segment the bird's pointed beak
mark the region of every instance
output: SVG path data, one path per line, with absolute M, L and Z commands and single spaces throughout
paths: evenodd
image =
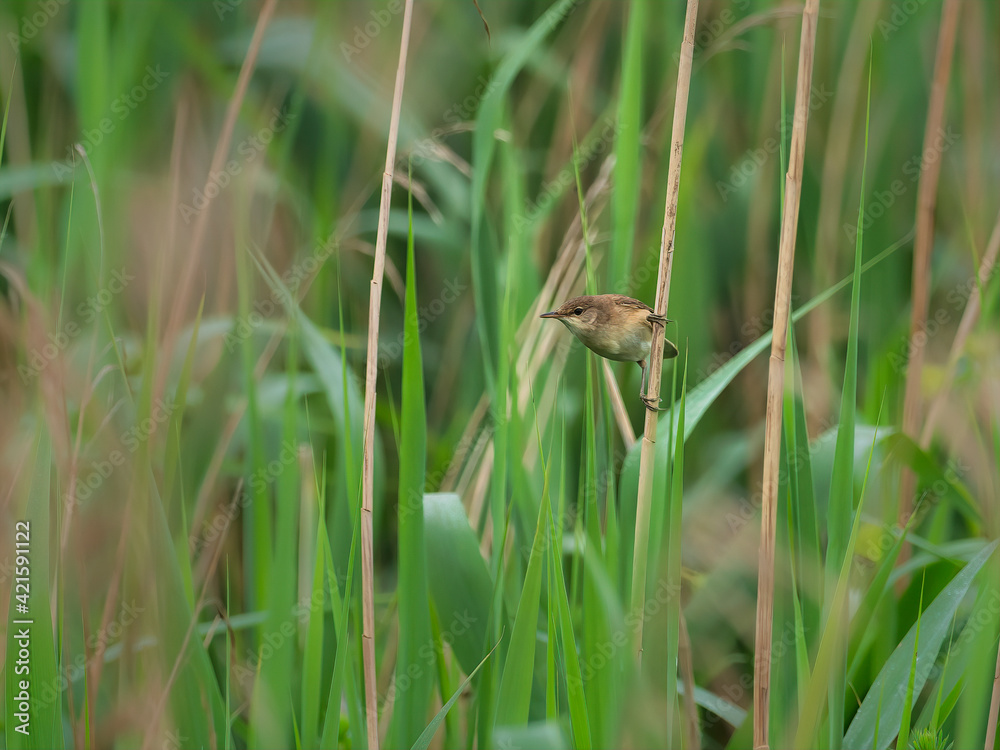
M 540 315 L 539 318 L 560 318 L 558 311 L 551 311 Z

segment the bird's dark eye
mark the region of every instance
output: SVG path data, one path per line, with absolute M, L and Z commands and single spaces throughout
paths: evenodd
M 574 310 L 574 314 L 578 316 L 583 314 L 583 309 L 579 307 Z

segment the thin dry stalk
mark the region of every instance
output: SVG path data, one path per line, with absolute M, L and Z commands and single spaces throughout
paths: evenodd
M 694 52 L 694 42 L 699 0 L 688 0 L 680 53 L 672 126 L 666 197 L 660 252 L 655 311 L 664 318 L 667 312 L 676 228 L 676 220 L 688 100 Z M 647 409 L 640 455 L 631 599 L 632 611 L 639 611 L 645 600 L 649 529 L 658 420 L 656 413 Z M 661 324 L 653 323 L 653 334 L 648 365 L 650 374 L 646 396 L 658 404 L 663 358 L 663 338 Z M 679 657 L 685 669 L 686 695 L 693 695 L 693 682 L 690 650 L 682 613 L 680 613 Z M 698 743 L 699 731 L 696 712 L 686 711 L 684 730 L 688 750 L 696 750 Z M 635 634 L 634 646 L 637 664 L 641 670 L 643 646 L 643 623 L 640 617 Z M 671 704 L 667 711 L 675 710 Z M 686 708 L 689 702 L 685 697 Z
M 786 175 L 773 319 L 774 323 L 768 382 L 762 488 L 762 513 L 755 640 L 754 721 L 754 748 L 768 748 L 771 656 L 773 616 L 776 515 L 785 359 L 791 300 L 791 287 L 809 108 L 809 102 L 815 47 L 819 0 L 807 0 L 802 18 L 795 104 L 788 168 Z
M 379 746 L 374 626 L 373 526 L 372 521 L 373 506 L 374 444 L 378 346 L 382 284 L 384 271 L 392 187 L 402 98 L 411 25 L 413 0 L 406 0 L 393 98 L 384 172 L 383 172 L 373 274 L 370 295 L 364 414 L 363 473 L 361 520 L 361 540 L 363 619 L 362 641 L 366 703 L 366 720 L 369 748 L 377 750 Z
M 990 110 L 996 103 L 992 94 L 995 89 L 981 72 L 989 68 L 985 41 L 988 36 L 981 33 L 988 23 L 983 13 L 989 9 L 989 4 L 967 3 L 963 6 L 962 29 L 962 40 L 959 46 L 961 63 L 959 67 L 963 94 L 962 131 L 964 164 L 961 170 L 966 175 L 965 188 L 962 204 L 973 222 L 985 219 L 991 190 L 986 186 L 992 182 L 987 177 L 987 170 L 990 160 L 987 150 L 994 142 L 987 131 L 995 120 Z
M 635 443 L 636 439 L 622 396 L 610 364 L 609 360 L 601 358 L 602 371 L 608 390 L 615 420 L 619 428 L 624 444 L 629 447 Z
M 222 171 L 227 158 L 238 115 L 243 104 L 262 44 L 264 34 L 277 6 L 277 0 L 266 0 L 262 7 L 245 57 L 241 66 L 235 89 L 229 101 L 220 133 L 202 192 L 206 197 L 205 207 L 198 214 L 194 228 L 186 262 L 181 273 L 180 282 L 174 295 L 174 301 L 164 334 L 164 351 L 171 352 L 179 334 L 190 288 L 208 226 L 208 221 L 217 191 L 210 190 L 212 176 Z M 156 394 L 162 394 L 166 375 L 166 368 L 171 360 L 171 356 L 165 356 L 156 381 Z M 177 211 L 173 213 L 176 222 Z
M 686 117 L 694 50 L 694 41 L 699 0 L 688 0 L 679 63 L 672 127 L 664 222 L 662 231 L 656 299 L 654 309 L 660 315 L 665 316 L 667 311 L 676 227 L 676 219 Z M 644 605 L 646 585 L 646 571 L 657 424 L 657 413 L 647 410 L 641 447 L 631 600 L 633 611 L 639 611 Z M 648 362 L 649 376 L 647 395 L 655 404 L 658 399 L 662 372 L 663 352 L 662 324 L 654 323 L 651 350 Z M 636 628 L 634 645 L 637 662 L 641 665 L 643 634 L 641 618 Z
M 965 343 L 973 327 L 978 320 L 981 309 L 981 299 L 980 290 L 988 281 L 994 270 L 1000 250 L 1000 216 L 999 214 L 978 272 L 978 283 L 972 290 L 950 350 L 943 381 L 928 411 L 928 415 L 921 433 L 919 443 L 924 450 L 929 446 L 933 433 L 954 379 L 959 359 L 964 349 Z
M 942 158 L 938 157 L 923 161 L 918 185 L 916 227 L 913 261 L 910 342 L 920 332 L 925 330 L 929 299 L 930 281 L 930 259 L 933 243 L 936 196 Z M 935 142 L 943 125 L 945 103 L 957 30 L 960 4 L 957 0 L 945 0 L 942 10 L 941 28 L 938 40 L 933 81 L 927 116 L 922 154 L 933 153 Z M 912 351 L 907 367 L 902 427 L 903 433 L 911 436 L 917 434 L 921 413 L 920 385 L 924 358 L 924 347 L 911 347 Z M 899 525 L 904 526 L 911 513 L 916 475 L 904 468 L 901 480 L 898 513 Z M 905 539 L 897 563 L 901 564 L 908 558 L 909 548 Z

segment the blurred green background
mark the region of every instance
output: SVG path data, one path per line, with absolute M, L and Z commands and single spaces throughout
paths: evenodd
M 365 355 L 379 198 L 404 2 L 208 0 L 11 0 L 0 7 L 0 91 L 5 109 L 0 176 L 0 384 L 5 414 L 0 430 L 0 607 L 6 608 L 5 747 L 365 747 L 359 534 Z M 767 366 L 763 337 L 771 331 L 783 178 L 799 48 L 800 4 L 702 0 L 698 17 L 668 315 L 682 357 L 664 364 L 664 405 L 684 395 L 685 441 L 674 441 L 679 408 L 661 414 L 645 614 L 631 611 L 640 372 L 633 363 L 605 365 L 560 327 L 536 316 L 583 292 L 622 292 L 653 303 L 684 5 L 674 0 L 515 2 L 416 0 L 407 62 L 379 326 L 374 545 L 380 738 L 386 747 L 680 747 L 685 717 L 675 684 L 681 608 L 690 636 L 699 744 L 707 748 L 751 746 L 754 627 Z M 935 0 L 823 0 L 820 9 L 793 283 L 793 310 L 852 274 L 860 217 L 862 262 L 895 248 L 861 276 L 856 362 L 849 358 L 850 281 L 792 326 L 779 505 L 771 717 L 772 745 L 790 747 L 807 714 L 818 717 L 810 745 L 886 747 L 926 731 L 927 748 L 984 746 L 1000 629 L 1000 573 L 993 550 L 1000 492 L 999 287 L 995 268 L 976 282 L 1000 206 L 998 8 L 994 2 L 961 1 L 943 128 L 927 152 L 923 140 L 943 4 Z M 926 334 L 909 341 L 913 236 L 920 175 L 940 162 Z M 16 731 L 16 572 L 15 522 L 30 520 L 31 735 Z M 922 349 L 921 416 L 947 384 L 929 442 L 899 434 L 909 356 Z M 982 293 L 982 313 L 956 350 L 953 383 L 945 368 L 972 290 Z M 902 471 L 917 476 L 907 552 L 897 520 Z M 828 524 L 849 530 L 858 521 L 843 567 L 824 552 Z M 629 645 L 637 614 L 644 622 L 641 673 Z M 823 639 L 842 639 L 829 667 L 818 661 Z M 851 450 L 834 462 L 838 432 L 849 429 Z M 454 694 L 445 721 L 422 733 Z M 830 499 L 837 472 L 849 497 Z M 626 411 L 611 407 L 616 382 Z

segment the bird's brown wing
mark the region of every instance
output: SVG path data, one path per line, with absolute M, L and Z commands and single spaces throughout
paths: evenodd
M 650 312 L 655 312 L 655 310 L 646 304 L 636 299 L 620 294 L 607 295 L 612 297 L 614 302 L 618 305 L 626 307 L 630 307 L 643 310 Z
M 625 295 L 616 294 L 612 297 L 618 306 L 629 307 L 643 310 L 655 314 L 655 310 L 644 303 L 640 301 Z M 678 356 L 679 352 L 676 346 L 668 339 L 664 339 L 663 359 L 668 359 L 673 358 Z

